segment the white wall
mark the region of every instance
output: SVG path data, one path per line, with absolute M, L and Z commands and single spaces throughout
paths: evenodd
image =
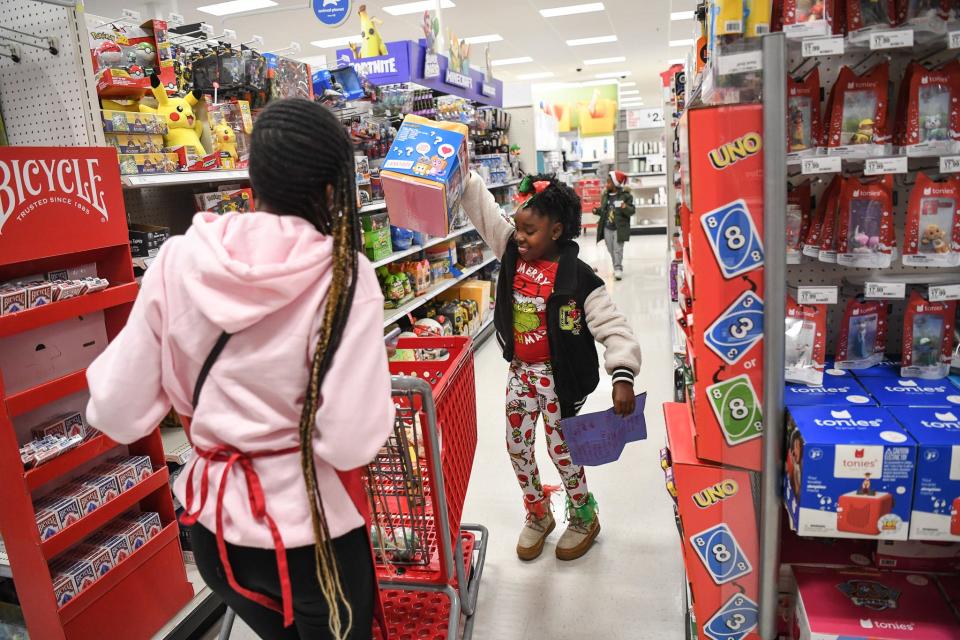
M 506 109 L 512 117 L 509 133 L 510 143 L 520 145 L 520 166 L 526 173 L 535 173 L 537 168 L 534 111 L 531 106 Z
M 504 82 L 503 91 L 503 108 L 522 107 L 533 105 L 531 83 L 516 82 Z

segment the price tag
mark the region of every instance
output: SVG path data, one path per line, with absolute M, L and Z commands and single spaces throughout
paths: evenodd
M 928 300 L 931 302 L 939 302 L 960 300 L 960 284 L 947 284 L 943 285 L 931 285 L 928 290 Z
M 259 35 L 253 35 L 252 38 L 252 44 L 254 44 L 261 48 L 263 48 L 264 44 L 264 40 L 263 36 Z
M 942 156 L 940 159 L 940 173 L 955 173 L 960 172 L 960 156 Z
M 899 29 L 872 33 L 870 36 L 870 50 L 878 50 L 907 47 L 912 47 L 914 42 L 913 29 Z
M 713 71 L 711 67 L 707 67 L 703 70 L 701 85 L 701 99 L 706 101 L 712 93 L 714 88 Z
M 842 159 L 838 156 L 822 156 L 824 157 L 806 158 L 802 159 L 801 166 L 802 174 L 839 173 L 842 169 Z
M 214 32 L 213 26 L 207 23 L 200 23 L 200 29 L 206 36 L 211 37 L 213 36 Z
M 837 304 L 838 300 L 838 287 L 834 286 L 807 286 L 798 288 L 797 300 L 799 304 Z
M 139 24 L 141 21 L 141 15 L 139 11 L 128 9 L 122 9 L 122 15 L 123 19 L 127 20 L 134 23 Z
M 824 38 L 809 38 L 802 41 L 802 57 L 808 57 L 834 55 L 843 55 L 845 51 L 845 43 L 843 35 Z
M 953 49 L 960 48 L 960 31 L 953 31 L 948 33 L 948 48 Z
M 185 24 L 185 19 L 182 14 L 174 13 L 169 13 L 167 21 L 169 26 L 177 27 Z
M 224 39 L 228 40 L 232 42 L 237 42 L 237 31 L 229 29 L 224 29 L 223 35 Z
M 762 51 L 753 51 L 744 53 L 720 56 L 718 59 L 718 71 L 720 75 L 729 75 L 739 73 L 743 73 L 762 69 Z
M 906 283 L 882 282 L 866 282 L 864 288 L 864 297 L 872 299 L 901 299 L 905 297 L 906 289 Z
M 902 157 L 880 158 L 870 158 L 866 160 L 864 172 L 865 175 L 873 175 L 890 174 L 907 173 L 908 169 L 907 156 Z

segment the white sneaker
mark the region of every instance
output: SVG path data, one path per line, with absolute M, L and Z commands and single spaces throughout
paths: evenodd
M 619 281 L 623 279 L 623 270 L 621 269 L 616 269 L 614 273 L 615 280 Z
M 556 523 L 552 513 L 548 510 L 543 517 L 538 518 L 535 514 L 527 513 L 525 525 L 521 532 L 517 547 L 517 555 L 521 560 L 530 561 L 535 559 L 541 555 L 547 536 L 555 529 Z

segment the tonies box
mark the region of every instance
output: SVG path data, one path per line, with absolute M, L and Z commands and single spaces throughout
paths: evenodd
M 786 406 L 823 406 L 876 405 L 872 399 L 849 371 L 834 368 L 825 370 L 822 386 L 817 387 L 794 383 L 787 383 L 785 387 L 784 399 Z
M 878 376 L 867 378 L 861 378 L 861 382 L 865 389 L 875 398 L 880 406 L 889 407 L 956 407 L 960 410 L 960 391 L 947 379 L 932 380 L 912 378 L 902 378 L 898 376 Z
M 876 407 L 789 407 L 784 488 L 785 502 L 792 528 L 802 536 L 855 537 L 906 540 L 908 536 L 917 445 L 886 410 Z

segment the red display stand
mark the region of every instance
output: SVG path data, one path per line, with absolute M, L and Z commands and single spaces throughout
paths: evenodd
M 122 447 L 100 434 L 65 454 L 25 473 L 19 457 L 16 418 L 86 389 L 85 368 L 57 374 L 24 389 L 11 389 L 0 375 L 0 527 L 29 635 L 42 640 L 113 638 L 132 640 L 149 638 L 189 601 L 194 592 L 186 578 L 160 437 L 157 431 L 128 447 L 130 455 L 149 455 L 155 470 L 151 476 L 43 542 L 35 525 L 34 499 L 78 474 L 106 455 L 123 453 Z M 137 294 L 128 244 L 128 232 L 116 153 L 113 148 L 52 148 L 0 147 L 0 281 L 95 263 L 97 274 L 111 282 L 107 290 L 0 317 L 0 340 L 15 340 L 18 335 L 53 326 L 101 314 L 108 342 L 123 328 Z M 48 563 L 123 512 L 135 507 L 160 514 L 162 531 L 62 607 L 57 607 Z

